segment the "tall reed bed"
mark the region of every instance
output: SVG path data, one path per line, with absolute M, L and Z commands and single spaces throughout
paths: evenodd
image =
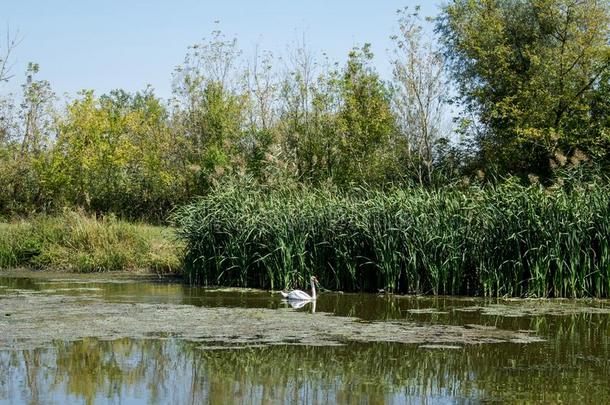
M 386 192 L 359 190 L 344 194 L 321 190 L 285 189 L 266 191 L 239 186 L 226 186 L 175 213 L 175 219 L 187 247 L 184 268 L 190 280 L 196 283 L 271 288 L 283 288 L 300 284 L 314 273 L 327 288 L 351 291 L 374 291 L 381 288 L 402 293 L 469 295 L 559 297 L 610 297 L 610 188 L 602 183 L 583 184 L 571 189 L 521 185 L 509 181 L 495 186 L 427 190 L 420 188 L 395 190 Z
M 0 223 L 0 268 L 23 267 L 79 272 L 88 272 L 148 270 L 160 273 L 177 272 L 180 267 L 180 247 L 171 228 L 158 227 L 142 224 L 127 223 L 112 217 L 97 219 L 78 212 L 67 212 L 58 216 L 39 216 L 7 223 Z

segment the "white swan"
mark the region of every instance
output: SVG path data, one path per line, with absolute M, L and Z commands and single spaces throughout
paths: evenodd
M 313 275 L 310 280 L 311 280 L 311 288 L 312 292 L 311 296 L 305 292 L 301 290 L 293 290 L 287 293 L 283 292 L 284 291 L 280 292 L 283 297 L 288 300 L 299 301 L 316 301 L 316 294 L 315 283 L 317 282 L 317 278 Z

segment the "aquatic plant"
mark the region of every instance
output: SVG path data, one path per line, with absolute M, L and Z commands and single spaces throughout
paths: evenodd
M 224 186 L 176 212 L 174 216 L 179 235 L 186 243 L 184 270 L 192 283 L 272 288 L 286 288 L 301 283 L 314 273 L 327 288 L 354 291 L 375 291 L 381 288 L 396 292 L 424 294 L 461 294 L 495 296 L 575 297 L 585 296 L 606 297 L 610 295 L 610 191 L 607 185 L 595 182 L 545 188 L 537 184 L 528 186 L 509 180 L 497 185 L 458 187 L 435 189 L 414 188 L 377 191 L 358 189 L 348 193 L 316 189 L 279 187 L 272 190 L 249 188 L 241 184 Z

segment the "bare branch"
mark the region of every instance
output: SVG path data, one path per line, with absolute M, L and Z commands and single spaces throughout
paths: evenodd
M 0 48 L 0 82 L 7 82 L 13 77 L 10 73 L 12 66 L 9 62 L 12 53 L 15 49 L 20 43 L 22 39 L 20 36 L 18 31 L 13 35 L 11 35 L 10 29 L 11 28 L 7 27 L 3 44 Z

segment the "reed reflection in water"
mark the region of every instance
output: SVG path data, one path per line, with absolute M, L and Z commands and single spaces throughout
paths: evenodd
M 0 352 L 0 403 L 156 403 L 339 403 L 407 403 L 416 400 L 445 400 L 554 401 L 577 402 L 608 399 L 607 382 L 610 377 L 608 363 L 603 363 L 603 356 L 574 356 L 575 362 L 546 351 L 556 345 L 563 346 L 561 339 L 549 346 L 502 344 L 449 350 L 427 350 L 411 345 L 389 344 L 351 344 L 333 347 L 278 346 L 225 350 L 207 350 L 197 344 L 171 339 L 99 341 L 93 338 L 75 342 L 55 342 L 50 348 Z M 609 359 L 606 345 L 605 359 Z

